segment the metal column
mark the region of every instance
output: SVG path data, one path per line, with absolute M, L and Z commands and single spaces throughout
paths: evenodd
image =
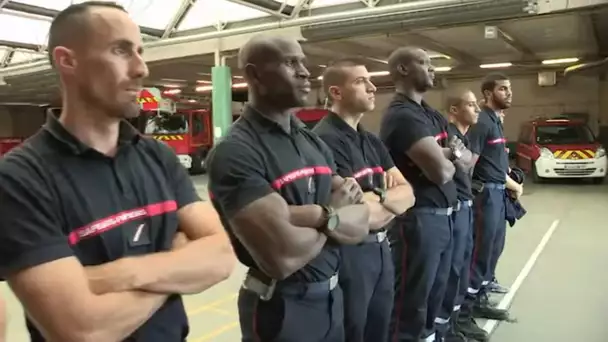
M 225 136 L 232 122 L 232 89 L 231 72 L 230 67 L 225 65 L 225 60 L 221 55 L 219 51 L 215 51 L 215 65 L 212 69 L 212 112 L 213 134 L 214 142 L 216 142 L 224 136 Z

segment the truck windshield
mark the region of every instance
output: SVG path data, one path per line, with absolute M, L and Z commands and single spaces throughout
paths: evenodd
M 595 139 L 592 132 L 590 130 L 586 125 L 548 125 L 546 126 L 537 126 L 537 143 L 542 145 L 543 144 L 587 144 L 594 143 Z
M 184 134 L 188 133 L 188 122 L 185 116 L 177 114 L 173 115 L 168 115 L 163 114 L 159 115 L 148 116 L 146 124 L 145 129 L 145 134 Z

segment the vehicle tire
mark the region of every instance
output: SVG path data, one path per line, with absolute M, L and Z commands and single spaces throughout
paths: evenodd
M 539 176 L 536 168 L 535 163 L 532 164 L 532 168 L 531 170 L 533 183 L 539 184 L 544 182 L 544 178 Z
M 592 179 L 593 184 L 602 184 L 604 182 L 605 178 L 606 177 L 597 177 Z
M 196 153 L 192 155 L 192 166 L 189 171 L 191 175 L 197 175 L 205 173 L 206 169 L 204 166 L 204 162 L 206 157 L 206 151 L 197 151 Z

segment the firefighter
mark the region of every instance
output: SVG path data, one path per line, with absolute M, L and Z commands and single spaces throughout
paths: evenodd
M 316 126 L 313 131 L 319 135 L 331 149 L 340 176 L 355 178 L 365 193 L 364 199 L 371 207 L 370 233 L 361 244 L 342 246 L 342 265 L 340 271 L 340 284 L 344 293 L 345 307 L 345 322 L 346 342 L 375 342 L 388 340 L 388 330 L 393 301 L 394 269 L 386 234 L 395 216 L 403 213 L 415 203 L 412 188 L 394 164 L 385 146 L 378 137 L 365 129 L 359 122 L 365 113 L 374 109 L 374 95 L 376 90 L 363 63 L 354 59 L 344 59 L 335 62 L 325 69 L 323 76 L 323 88 L 331 101 L 331 110 Z
M 456 169 L 454 178 L 457 188 L 458 205 L 454 211 L 453 245 L 452 264 L 446 292 L 439 315 L 435 320 L 439 336 L 444 338 L 443 342 L 467 342 L 466 337 L 458 331 L 458 326 L 454 322 L 465 296 L 468 285 L 468 276 L 471 252 L 473 247 L 473 213 L 472 209 L 473 197 L 471 186 L 471 177 L 474 165 L 471 158 L 467 164 L 462 160 L 455 162 Z M 453 89 L 448 91 L 447 102 L 447 110 L 450 123 L 448 127 L 449 135 L 459 138 L 468 149 L 469 143 L 466 135 L 469 128 L 477 122 L 480 109 L 477 104 L 477 100 L 473 92 L 467 89 Z M 487 333 L 480 328 L 476 336 L 480 340 L 487 340 Z
M 434 70 L 427 52 L 418 48 L 408 47 L 398 49 L 392 53 L 388 61 L 390 73 L 396 88 L 396 93 L 381 122 L 380 136 L 386 145 L 396 165 L 415 190 L 416 205 L 394 221 L 398 225 L 389 231 L 396 272 L 394 305 L 390 328 L 391 341 L 435 341 L 435 321 L 444 296 L 449 275 L 451 256 L 451 232 L 453 227 L 452 214 L 457 201 L 456 186 L 452 179 L 455 171 L 454 161 L 460 158 L 467 158 L 463 144 L 458 140 L 448 143 L 447 120 L 423 100 L 423 94 L 433 86 Z
M 510 107 L 512 96 L 510 81 L 505 75 L 497 74 L 490 74 L 484 78 L 481 88 L 484 98 L 485 105 L 480 113 L 478 123 L 469 129 L 468 136 L 471 150 L 477 160 L 473 174 L 473 187 L 477 192 L 474 202 L 474 230 L 475 242 L 472 256 L 470 280 L 466 298 L 459 317 L 459 325 L 463 334 L 471 336 L 477 329 L 472 316 L 498 320 L 505 320 L 509 318 L 507 311 L 493 307 L 487 296 L 487 286 L 491 283 L 495 267 L 504 242 L 506 230 L 505 197 L 505 188 L 511 189 L 517 198 L 522 194 L 523 187 L 508 177 L 509 165 L 506 149 L 506 142 L 500 117 L 500 112 Z
M 0 160 L 0 278 L 6 279 L 27 313 L 27 322 L 32 341 L 107 341 L 184 342 L 189 332 L 188 322 L 181 295 L 199 293 L 229 277 L 236 262 L 228 238 L 212 205 L 200 199 L 187 173 L 171 149 L 151 138 L 142 137 L 125 119 L 137 117 L 141 111 L 135 99 L 149 71 L 141 55 L 143 44 L 139 27 L 122 7 L 114 3 L 97 1 L 71 5 L 57 15 L 51 24 L 48 47 L 52 64 L 60 77 L 63 103 L 60 115 L 49 114 L 46 124 L 35 134 Z M 186 236 L 176 241 L 178 230 Z
M 331 342 L 344 340 L 343 311 L 343 297 L 339 284 L 340 244 L 357 244 L 363 241 L 369 233 L 370 208 L 362 202 L 363 193 L 354 178 L 341 178 L 337 173 L 332 153 L 324 142 L 292 114 L 294 108 L 303 106 L 310 91 L 309 73 L 304 64 L 305 56 L 298 42 L 288 38 L 255 36 L 239 50 L 239 64 L 249 85 L 250 102 L 240 119 L 235 122 L 226 136 L 214 148 L 208 157 L 209 187 L 211 197 L 230 235 L 239 260 L 249 268 L 238 298 L 238 304 L 242 341 Z

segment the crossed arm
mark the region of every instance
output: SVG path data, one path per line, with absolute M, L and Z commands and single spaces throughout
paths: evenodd
M 214 148 L 207 162 L 209 173 L 209 186 L 214 198 L 214 205 L 227 219 L 236 236 L 251 255 L 261 270 L 271 277 L 278 280 L 284 279 L 306 265 L 321 253 L 329 237 L 319 229 L 325 224 L 321 207 L 317 205 L 290 206 L 271 186 L 263 174 L 264 164 L 247 144 L 229 141 L 223 141 Z M 337 209 L 341 219 L 337 231 L 342 234 L 360 235 L 359 241 L 365 236 L 369 212 L 364 204 L 357 204 Z
M 207 205 L 193 200 L 192 194 L 177 193 L 180 226 L 193 241 L 178 250 L 131 258 L 125 258 L 97 267 L 84 267 L 74 255 L 62 228 L 61 220 L 57 216 L 60 210 L 46 185 L 37 172 L 27 172 L 5 161 L 0 168 L 0 243 L 7 248 L 0 249 L 0 276 L 6 278 L 9 285 L 23 305 L 28 315 L 47 340 L 54 342 L 103 342 L 124 340 L 148 320 L 164 303 L 171 293 L 200 291 L 226 278 L 231 272 L 234 262 L 228 242 L 211 208 Z M 174 177 L 177 186 L 184 175 Z M 187 183 L 182 183 L 181 190 L 187 188 Z M 130 279 L 125 284 L 119 283 L 123 279 Z M 214 260 L 214 265 L 204 260 Z

